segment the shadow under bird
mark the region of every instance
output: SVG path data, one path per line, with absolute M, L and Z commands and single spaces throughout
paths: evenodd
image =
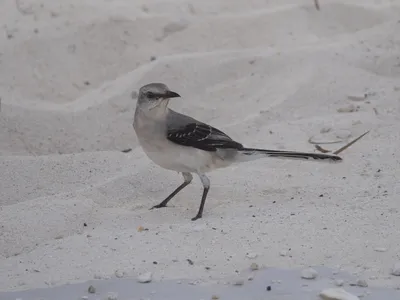
M 215 169 L 227 167 L 232 164 L 268 157 L 288 159 L 298 159 L 331 162 L 338 162 L 342 160 L 339 156 L 319 153 L 309 153 L 293 151 L 273 150 L 244 147 L 241 143 L 235 141 L 226 134 L 220 130 L 186 115 L 181 114 L 167 107 L 171 98 L 181 97 L 178 93 L 171 91 L 164 83 L 151 83 L 140 87 L 134 118 L 133 126 L 141 146 L 148 157 L 155 163 L 163 168 L 182 173 L 184 182 L 159 204 L 150 209 L 166 207 L 168 202 L 191 182 L 193 178 L 192 173 L 198 174 L 203 186 L 203 192 L 199 209 L 193 221 L 202 217 L 204 206 L 210 186 L 210 180 L 205 174 Z

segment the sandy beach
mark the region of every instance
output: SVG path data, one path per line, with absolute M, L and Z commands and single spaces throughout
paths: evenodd
M 400 295 L 400 111 L 400 0 L 321 0 L 319 12 L 311 0 L 99 0 L 52 1 L 48 0 L 2 0 L 0 4 L 0 21 L 3 33 L 0 38 L 0 281 L 0 299 L 15 299 L 13 292 L 25 292 L 23 300 L 29 299 L 29 292 L 40 288 L 57 289 L 67 284 L 73 286 L 96 280 L 105 284 L 110 280 L 118 285 L 119 280 L 136 280 L 138 276 L 151 272 L 153 289 L 175 286 L 178 279 L 197 286 L 225 284 L 234 276 L 244 276 L 246 289 L 251 264 L 257 264 L 261 270 L 250 272 L 255 278 L 264 276 L 294 283 L 298 289 L 274 294 L 276 300 L 317 297 L 316 290 L 336 285 L 327 270 L 324 283 L 308 290 L 298 270 L 309 267 L 334 269 L 352 276 L 342 287 L 351 291 L 351 280 L 364 280 L 370 290 L 363 299 L 384 299 L 373 288 L 386 290 L 393 299 Z M 368 130 L 369 134 L 341 154 L 343 161 L 339 164 L 268 159 L 245 163 L 210 173 L 211 188 L 202 220 L 190 221 L 198 208 L 202 187 L 198 179 L 174 198 L 166 209 L 150 210 L 181 183 L 181 175 L 160 168 L 151 162 L 141 149 L 132 126 L 136 99 L 131 99 L 141 86 L 151 82 L 163 82 L 182 96 L 171 103 L 172 108 L 215 126 L 249 147 L 314 152 L 316 144 L 332 152 Z M 185 297 L 172 299 L 198 299 L 185 286 Z M 123 295 L 119 299 L 133 299 Z

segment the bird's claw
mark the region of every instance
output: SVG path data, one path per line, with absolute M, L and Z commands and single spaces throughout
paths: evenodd
M 149 210 L 158 209 L 159 208 L 168 207 L 165 205 L 157 204 L 159 205 L 156 205 L 150 208 Z
M 203 215 L 197 215 L 190 220 L 195 221 L 203 217 L 201 216 Z

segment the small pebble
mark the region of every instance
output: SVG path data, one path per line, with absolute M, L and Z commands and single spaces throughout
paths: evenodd
M 362 279 L 358 279 L 356 282 L 356 285 L 360 287 L 368 287 L 368 284 L 366 280 Z
M 348 105 L 348 106 L 337 109 L 337 112 L 342 113 L 346 113 L 355 112 L 359 110 L 359 107 L 356 106 L 352 104 Z
M 117 278 L 121 278 L 125 277 L 125 272 L 121 270 L 117 270 L 115 271 L 115 275 Z
M 184 30 L 190 24 L 185 20 L 180 20 L 172 22 L 171 22 L 164 26 L 163 30 L 164 36 L 170 35 L 170 34 Z
M 258 270 L 259 268 L 258 264 L 257 263 L 253 263 L 250 265 L 250 269 L 254 271 L 254 270 Z
M 98 279 L 104 279 L 104 276 L 100 274 L 94 274 L 94 279 L 100 280 Z
M 391 275 L 398 276 L 400 276 L 400 262 L 398 262 L 392 267 L 391 271 Z
M 367 98 L 367 94 L 355 94 L 353 95 L 349 95 L 346 97 L 350 100 L 355 101 L 362 101 L 366 99 Z
M 334 283 L 335 283 L 336 286 L 340 287 L 344 285 L 344 280 L 340 279 L 336 279 Z
M 349 293 L 343 289 L 341 288 L 329 288 L 324 290 L 320 293 L 320 297 L 325 300 L 360 300 L 359 297 Z
M 88 296 L 82 296 L 81 299 L 84 300 L 88 300 Z
M 96 290 L 94 286 L 92 285 L 91 284 L 88 288 L 88 293 L 92 294 L 96 293 Z
M 252 274 L 250 275 L 249 275 L 247 279 L 248 281 L 252 281 L 254 279 L 254 275 Z
M 379 252 L 386 252 L 387 250 L 387 248 L 382 247 L 378 247 L 374 249 L 374 251 Z
M 315 279 L 317 277 L 318 273 L 315 269 L 311 268 L 306 268 L 301 271 L 301 278 L 306 279 Z
M 237 279 L 233 281 L 232 284 L 232 285 L 236 286 L 240 286 L 244 285 L 244 280 L 242 279 Z
M 140 283 L 148 283 L 152 281 L 152 273 L 150 272 L 146 272 L 148 273 L 144 273 L 138 276 L 137 281 Z
M 156 56 L 151 56 L 150 59 L 150 61 L 155 61 L 156 60 Z
M 255 253 L 248 253 L 247 252 L 246 257 L 250 259 L 254 259 L 257 258 L 258 255 Z
M 283 251 L 280 251 L 279 255 L 283 257 L 287 256 L 288 252 L 285 250 L 281 250 Z
M 213 295 L 211 299 L 214 300 L 218 300 L 219 298 L 219 296 L 215 295 Z
M 271 286 L 267 286 L 266 289 L 267 291 L 271 291 Z

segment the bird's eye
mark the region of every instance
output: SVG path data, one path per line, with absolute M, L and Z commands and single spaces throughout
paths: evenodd
M 153 99 L 151 98 L 155 98 L 155 94 L 151 92 L 147 92 L 147 97 Z

